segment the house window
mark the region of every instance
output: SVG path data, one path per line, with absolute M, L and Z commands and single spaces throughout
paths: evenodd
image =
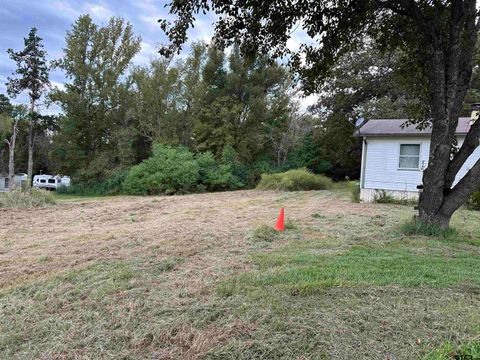
M 420 144 L 400 144 L 399 169 L 409 169 L 418 170 L 420 162 Z
M 4 187 L 5 189 L 9 188 L 9 178 L 5 178 L 4 181 Z

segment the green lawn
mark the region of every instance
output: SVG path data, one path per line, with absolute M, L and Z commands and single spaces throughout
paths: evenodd
M 243 264 L 224 268 L 221 276 L 213 275 L 199 291 L 191 291 L 176 284 L 195 277 L 194 272 L 183 271 L 198 254 L 174 255 L 158 260 L 155 251 L 133 254 L 129 259 L 99 260 L 81 268 L 76 268 L 4 289 L 0 294 L 0 357 L 22 359 L 36 358 L 215 359 L 480 359 L 480 213 L 461 209 L 451 223 L 456 230 L 445 236 L 404 235 L 401 225 L 414 214 L 411 206 L 379 204 L 351 206 L 359 211 L 348 211 L 348 195 L 342 190 L 279 195 L 279 202 L 297 201 L 299 205 L 313 199 L 321 204 L 340 203 L 338 212 L 320 207 L 289 221 L 286 233 L 275 233 L 266 224 L 258 223 L 245 233 L 235 229 L 228 236 L 242 236 L 248 246 L 235 254 Z M 206 258 L 214 266 L 215 248 Z M 217 238 L 219 246 L 225 239 Z M 228 256 L 218 251 L 218 257 Z

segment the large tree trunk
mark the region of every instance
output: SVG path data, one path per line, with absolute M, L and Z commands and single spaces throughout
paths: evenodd
M 459 114 L 468 89 L 470 85 L 476 44 L 479 25 L 476 21 L 475 0 L 470 0 L 468 4 L 454 1 L 451 8 L 451 21 L 448 36 L 435 29 L 431 34 L 431 52 L 432 56 L 430 80 L 430 99 L 432 120 L 432 132 L 428 166 L 423 175 L 423 191 L 420 196 L 419 203 L 419 218 L 423 223 L 444 229 L 448 228 L 453 213 L 466 202 L 471 193 L 479 187 L 480 161 L 475 165 L 459 183 L 453 186 L 455 178 L 462 166 L 478 145 L 478 141 L 480 134 L 480 121 L 471 127 L 469 134 L 459 151 L 452 157 L 455 140 Z

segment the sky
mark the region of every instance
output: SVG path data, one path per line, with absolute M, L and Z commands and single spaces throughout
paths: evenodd
M 62 50 L 65 44 L 65 34 L 75 20 L 82 14 L 89 14 L 98 25 L 107 24 L 111 16 L 121 17 L 130 22 L 136 35 L 142 37 L 141 50 L 133 60 L 133 64 L 138 65 L 146 64 L 152 59 L 158 56 L 157 51 L 159 45 L 168 43 L 157 22 L 159 18 L 173 20 L 164 6 L 167 0 L 96 0 L 89 1 L 71 0 L 2 0 L 0 8 L 0 93 L 6 94 L 6 85 L 7 77 L 11 76 L 15 69 L 15 63 L 8 58 L 7 49 L 11 48 L 15 51 L 21 50 L 24 44 L 23 40 L 28 34 L 31 27 L 37 27 L 39 36 L 43 38 L 48 60 L 58 59 L 62 57 Z M 207 14 L 198 18 L 194 27 L 189 33 L 189 41 L 203 40 L 208 42 L 213 33 L 213 23 L 215 19 L 214 14 Z M 53 86 L 60 86 L 66 80 L 60 71 L 56 71 L 50 74 L 50 79 Z M 303 36 L 299 30 L 289 42 L 290 47 L 297 48 Z M 24 103 L 28 100 L 24 94 L 16 98 L 13 103 Z M 47 113 L 57 112 L 58 108 L 53 107 L 41 109 Z M 314 97 L 302 100 L 303 105 L 307 106 L 314 101 Z

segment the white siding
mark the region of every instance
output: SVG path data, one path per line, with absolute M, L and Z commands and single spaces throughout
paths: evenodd
M 366 138 L 365 165 L 363 172 L 363 184 L 362 188 L 369 189 L 397 190 L 402 191 L 417 191 L 416 186 L 422 183 L 422 170 L 405 170 L 399 169 L 400 144 L 420 144 L 420 167 L 425 168 L 428 162 L 430 140 L 425 137 L 406 137 L 402 139 L 398 138 Z
M 422 170 L 405 170 L 399 169 L 399 160 L 400 144 L 420 144 L 420 166 L 423 170 L 428 165 L 428 161 L 430 145 L 430 139 L 426 137 L 406 137 L 400 138 L 388 137 L 382 138 L 370 137 L 364 142 L 362 176 L 362 188 L 367 189 L 395 190 L 400 191 L 417 191 L 416 186 L 422 183 Z M 460 180 L 476 162 L 480 157 L 480 147 L 473 152 L 457 175 L 456 182 Z M 458 146 L 463 145 L 464 137 L 458 138 Z

